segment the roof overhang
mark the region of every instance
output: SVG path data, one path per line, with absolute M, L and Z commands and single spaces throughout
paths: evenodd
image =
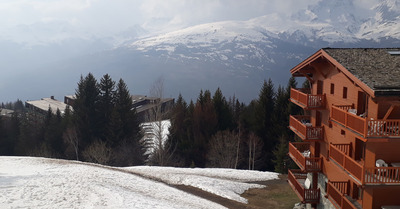
M 311 64 L 320 58 L 323 58 L 328 61 L 347 77 L 349 79 L 355 84 L 365 91 L 368 94 L 373 97 L 375 97 L 376 96 L 374 90 L 373 90 L 360 80 L 351 73 L 343 66 L 322 49 L 321 49 L 306 59 L 290 70 L 291 74 L 296 77 L 300 76 L 307 77 L 308 75 Z

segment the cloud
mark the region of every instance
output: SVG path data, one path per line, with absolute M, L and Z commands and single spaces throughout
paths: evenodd
M 266 15 L 273 13 L 282 16 L 289 16 L 296 12 L 322 0 L 248 0 L 244 1 L 232 0 L 129 0 L 16 0 L 2 0 L 0 3 L 0 35 L 9 33 L 13 27 L 17 27 L 21 25 L 33 26 L 43 24 L 53 25 L 64 24 L 74 28 L 73 32 L 78 32 L 82 34 L 91 34 L 97 36 L 105 36 L 119 33 L 135 25 L 140 25 L 147 30 L 154 32 L 164 32 L 182 28 L 198 24 L 220 21 L 233 20 L 247 20 L 256 17 Z M 377 0 L 354 0 L 355 4 L 363 5 L 363 7 L 372 7 Z
M 263 0 L 248 0 L 244 1 L 230 0 L 204 0 L 200 1 L 196 0 L 188 0 L 184 1 L 180 0 L 171 0 L 167 1 L 163 0 L 146 0 L 141 5 L 140 10 L 145 20 L 143 26 L 149 29 L 158 29 L 163 27 L 168 28 L 173 28 L 217 21 L 234 20 L 247 20 L 256 17 L 266 15 L 272 13 L 280 13 L 284 15 L 289 15 L 301 9 L 305 9 L 309 5 L 317 2 L 320 0 L 271 0 L 267 1 Z

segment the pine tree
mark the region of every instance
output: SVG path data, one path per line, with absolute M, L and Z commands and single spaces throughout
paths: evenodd
M 140 136 L 140 125 L 138 119 L 137 121 L 136 111 L 133 107 L 133 102 L 129 91 L 126 84 L 125 83 L 122 79 L 120 79 L 117 85 L 115 100 L 115 108 L 121 119 L 122 124 L 122 138 L 129 138 L 133 136 L 136 136 L 134 137 Z
M 279 138 L 281 134 L 287 134 L 288 131 L 289 133 L 288 125 L 289 127 L 289 118 L 288 109 L 289 99 L 286 91 L 283 87 L 279 86 L 277 91 L 276 96 L 273 115 L 273 122 L 274 126 L 273 131 L 273 135 L 276 139 L 276 141 L 280 141 L 277 139 Z
M 50 107 L 44 124 L 44 142 L 43 147 L 44 147 L 49 150 L 45 151 L 52 156 L 47 156 L 50 157 L 62 157 L 64 154 L 64 144 L 62 136 L 63 132 L 63 127 L 61 111 L 58 108 L 55 115 L 54 116 Z
M 173 148 L 173 156 L 174 160 L 173 161 L 173 165 L 180 166 L 184 166 L 188 167 L 193 160 L 190 156 L 193 148 L 193 143 L 191 133 L 191 120 L 189 113 L 188 106 L 186 102 L 183 98 L 181 94 L 179 94 L 178 98 L 174 105 L 172 109 L 171 121 L 171 125 L 169 129 L 169 134 L 167 142 L 168 146 Z
M 104 131 L 101 133 L 100 138 L 104 141 L 110 141 L 114 135 L 109 129 L 113 112 L 114 110 L 115 103 L 114 99 L 115 95 L 115 83 L 108 74 L 106 74 L 101 78 L 100 82 L 99 87 L 100 92 L 97 111 L 98 113 L 99 129 Z
M 217 116 L 218 125 L 217 129 L 220 131 L 231 129 L 233 128 L 233 119 L 232 114 L 230 110 L 229 105 L 222 93 L 222 92 L 219 87 L 214 94 L 213 98 L 212 98 L 214 106 L 215 111 Z
M 302 109 L 297 105 L 291 102 L 289 102 L 287 109 L 288 115 L 299 115 L 302 111 Z M 297 88 L 297 82 L 295 78 L 293 77 L 291 77 L 288 82 L 288 84 L 286 90 L 287 97 L 289 100 L 290 96 L 290 93 L 292 88 Z M 289 135 L 291 135 L 290 133 Z
M 206 162 L 206 157 L 208 142 L 212 135 L 216 133 L 218 124 L 217 117 L 211 97 L 211 94 L 209 90 L 205 90 L 204 94 L 201 92 L 198 99 L 196 104 L 194 105 L 193 116 L 193 132 L 194 146 L 197 149 L 194 149 L 192 154 L 194 159 L 194 163 L 200 167 L 204 167 Z
M 115 97 L 115 110 L 113 118 L 114 124 L 118 124 L 122 125 L 117 129 L 119 130 L 114 129 L 114 133 L 116 133 L 118 138 L 114 145 L 119 145 L 115 149 L 116 156 L 117 160 L 116 160 L 115 164 L 121 166 L 140 165 L 144 163 L 145 155 L 145 148 L 141 141 L 142 136 L 139 121 L 137 120 L 136 111 L 133 107 L 132 99 L 126 84 L 121 78 L 117 85 Z
M 274 129 L 273 117 L 275 98 L 274 86 L 271 79 L 269 79 L 268 82 L 264 81 L 263 86 L 260 92 L 257 102 L 256 110 L 257 114 L 255 115 L 256 123 L 256 131 L 257 135 L 261 138 L 264 144 L 264 148 L 263 146 L 265 160 L 266 160 L 264 169 L 269 170 L 273 170 L 273 164 L 272 159 L 273 155 L 272 151 L 276 144 L 276 140 L 273 136 L 273 127 Z
M 288 141 L 286 138 L 286 136 L 282 135 L 279 139 L 279 145 L 278 143 L 273 152 L 274 156 L 275 156 L 273 161 L 275 165 L 275 172 L 282 173 L 282 174 L 287 173 L 287 164 L 286 164 L 289 160 L 289 158 L 287 154 L 288 152 Z
M 88 146 L 96 139 L 100 138 L 101 132 L 104 131 L 99 129 L 98 116 L 97 112 L 98 108 L 98 104 L 100 92 L 99 87 L 97 81 L 93 75 L 90 72 L 85 78 L 81 77 L 76 90 L 76 99 L 73 105 L 74 117 L 78 135 L 80 139 L 80 150 L 84 150 Z

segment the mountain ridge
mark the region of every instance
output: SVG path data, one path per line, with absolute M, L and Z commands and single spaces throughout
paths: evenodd
M 285 86 L 290 75 L 289 70 L 318 49 L 326 47 L 343 48 L 400 47 L 400 12 L 399 3 L 393 0 L 383 0 L 370 8 L 358 8 L 353 1 L 331 1 L 323 0 L 291 16 L 274 13 L 243 21 L 224 21 L 201 24 L 170 32 L 151 36 L 139 26 L 133 27 L 126 32 L 114 37 L 99 39 L 99 43 L 104 43 L 103 49 L 73 58 L 69 58 L 62 61 L 57 60 L 52 64 L 38 65 L 31 70 L 32 74 L 27 75 L 24 81 L 39 73 L 46 74 L 52 80 L 37 79 L 48 85 L 71 82 L 62 88 L 70 88 L 70 93 L 74 89 L 80 75 L 91 72 L 98 76 L 108 73 L 117 78 L 122 77 L 127 83 L 130 89 L 134 89 L 134 93 L 141 94 L 147 94 L 152 82 L 161 76 L 165 78 L 166 88 L 166 94 L 170 97 L 177 97 L 180 92 L 186 99 L 195 99 L 201 89 L 208 89 L 213 91 L 220 87 L 225 95 L 233 96 L 247 102 L 257 97 L 263 81 L 271 78 L 275 84 Z M 54 95 L 55 89 L 38 88 L 42 96 Z M 8 80 L 4 80 L 5 85 L 11 85 Z M 74 44 L 79 47 L 85 44 Z M 61 80 L 61 73 L 65 79 Z

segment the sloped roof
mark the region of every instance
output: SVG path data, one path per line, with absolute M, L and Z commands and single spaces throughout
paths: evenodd
M 292 69 L 291 72 L 293 74 L 304 68 L 309 64 L 322 57 L 326 58 L 328 60 L 362 88 L 369 88 L 368 92 L 372 93 L 373 96 L 378 96 L 393 95 L 400 96 L 400 48 L 323 48 Z
M 396 94 L 400 94 L 400 56 L 398 53 L 400 52 L 400 48 L 386 49 L 388 48 L 377 48 L 339 49 L 325 48 L 324 51 L 338 62 L 352 74 L 375 92 L 375 94 L 391 94 L 397 92 Z
M 40 109 L 44 111 L 48 111 L 49 108 L 51 108 L 53 114 L 57 114 L 57 109 L 59 109 L 63 115 L 67 106 L 68 105 L 60 101 L 50 98 L 42 98 L 41 100 L 29 101 L 25 102 Z M 71 106 L 70 108 L 72 109 Z

